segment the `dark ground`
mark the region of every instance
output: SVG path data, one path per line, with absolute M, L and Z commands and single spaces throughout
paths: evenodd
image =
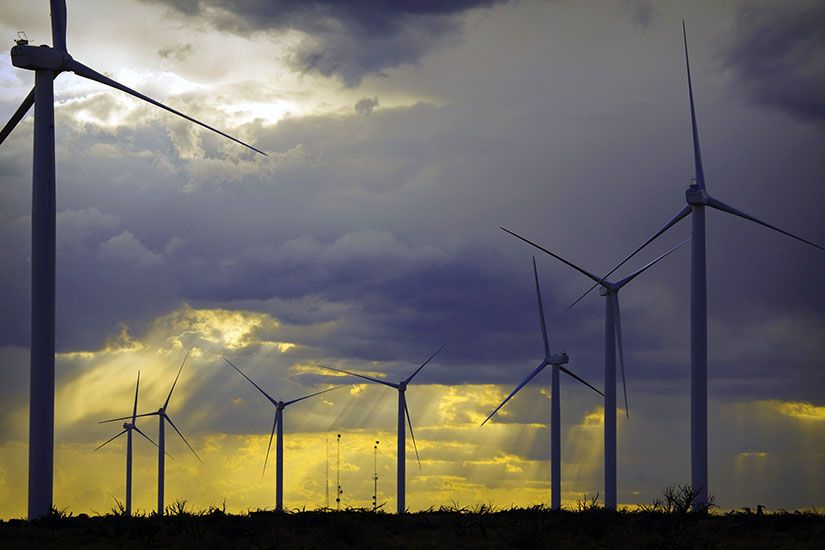
M 165 517 L 149 516 L 128 517 L 117 513 L 92 517 L 56 512 L 45 518 L 30 522 L 22 520 L 0 521 L 0 548 L 124 548 L 171 548 L 352 549 L 430 549 L 569 548 L 578 550 L 614 548 L 675 549 L 825 549 L 825 514 L 814 512 L 799 512 L 758 515 L 749 511 L 707 514 L 675 513 L 646 511 L 612 512 L 596 507 L 578 511 L 551 511 L 542 507 L 493 511 L 483 506 L 472 509 L 445 508 L 402 516 L 359 510 L 341 511 L 252 512 L 242 515 L 230 515 L 217 508 L 195 514 L 179 505 Z

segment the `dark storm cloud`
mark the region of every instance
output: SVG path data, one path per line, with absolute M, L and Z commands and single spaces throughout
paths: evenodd
M 364 77 L 371 74 L 380 74 L 383 70 L 405 64 L 418 62 L 425 55 L 457 40 L 461 31 L 461 15 L 474 8 L 490 6 L 502 0 L 405 1 L 387 2 L 372 0 L 355 0 L 345 1 L 323 0 L 314 1 L 290 0 L 263 2 L 256 0 L 233 1 L 221 0 L 143 0 L 166 5 L 189 17 L 203 17 L 219 30 L 244 35 L 257 32 L 296 30 L 306 35 L 291 55 L 291 62 L 298 70 L 318 73 L 326 77 L 339 76 L 349 88 L 357 86 Z
M 724 64 L 745 89 L 752 100 L 779 109 L 801 120 L 811 120 L 821 124 L 825 123 L 825 34 L 825 4 L 816 0 L 793 2 L 758 2 L 743 5 L 733 26 L 733 34 L 723 53 Z

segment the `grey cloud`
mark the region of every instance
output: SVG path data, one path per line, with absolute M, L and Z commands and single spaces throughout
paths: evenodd
M 650 0 L 623 0 L 623 3 L 630 13 L 635 25 L 639 28 L 648 28 L 652 24 L 654 19 L 657 14 L 657 11 Z
M 101 254 L 105 257 L 128 263 L 134 263 L 141 266 L 157 265 L 162 262 L 162 255 L 151 251 L 147 248 L 129 231 L 125 231 L 120 234 L 104 242 L 100 246 Z
M 364 98 L 356 102 L 354 107 L 356 112 L 363 114 L 371 114 L 373 111 L 379 104 L 378 97 L 372 98 Z
M 306 35 L 291 56 L 292 63 L 298 70 L 340 77 L 348 87 L 356 87 L 367 74 L 380 75 L 383 70 L 405 64 L 416 63 L 426 54 L 450 44 L 459 38 L 461 30 L 461 16 L 471 9 L 490 6 L 502 0 L 464 0 L 445 2 L 419 2 L 412 0 L 388 3 L 371 0 L 355 0 L 345 1 L 319 0 L 311 2 L 285 0 L 263 3 L 252 0 L 239 2 L 223 0 L 143 0 L 164 5 L 187 16 L 208 18 L 210 24 L 223 31 L 239 34 L 258 32 L 296 30 Z
M 193 51 L 193 46 L 189 43 L 184 44 L 178 44 L 166 46 L 158 50 L 158 55 L 162 58 L 166 59 L 173 58 L 179 62 L 185 61 Z
M 822 61 L 825 50 L 825 4 L 816 0 L 793 2 L 749 2 L 742 6 L 732 29 L 732 35 L 722 51 L 723 63 L 752 100 L 783 111 L 799 119 L 825 124 L 825 66 Z

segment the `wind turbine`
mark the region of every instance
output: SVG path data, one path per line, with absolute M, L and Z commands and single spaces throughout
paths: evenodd
M 125 503 L 126 509 L 126 515 L 131 515 L 131 499 L 132 477 L 132 431 L 135 431 L 157 447 L 157 444 L 153 441 L 136 426 L 137 407 L 140 373 L 138 372 L 133 413 L 130 421 L 123 424 L 123 431 L 113 437 L 95 449 L 96 451 L 113 441 L 125 433 L 127 434 L 127 449 L 126 472 L 126 499 Z M 102 421 L 101 423 L 110 422 L 108 421 Z
M 647 245 L 688 215 L 692 215 L 691 294 L 691 335 L 690 339 L 691 357 L 691 487 L 699 493 L 693 504 L 693 510 L 706 512 L 708 504 L 707 392 L 707 282 L 705 226 L 705 208 L 709 207 L 753 222 L 824 251 L 823 247 L 754 217 L 710 196 L 706 189 L 695 111 L 685 26 L 683 20 L 683 34 L 691 117 L 695 171 L 695 180 L 686 191 L 685 196 L 687 204 L 669 221 L 605 276 L 609 275 Z
M 54 379 L 55 321 L 55 236 L 56 214 L 55 181 L 54 106 L 53 81 L 60 72 L 68 71 L 125 92 L 193 122 L 264 155 L 265 153 L 237 139 L 108 78 L 76 60 L 68 53 L 66 45 L 66 25 L 67 13 L 65 0 L 50 0 L 53 46 L 31 46 L 26 39 L 18 39 L 11 50 L 12 64 L 16 67 L 35 71 L 35 85 L 0 132 L 0 145 L 34 104 L 32 234 L 31 275 L 31 354 L 29 443 L 28 518 L 32 519 L 46 515 L 53 505 Z
M 524 386 L 548 365 L 552 366 L 551 422 L 551 508 L 557 510 L 561 508 L 561 436 L 559 371 L 563 372 L 589 387 L 604 397 L 603 393 L 563 366 L 569 362 L 569 358 L 566 353 L 554 354 L 550 353 L 546 326 L 535 259 L 533 256 L 533 264 L 539 314 L 545 353 L 544 359 L 481 424 L 483 426 L 508 401 Z
M 406 417 L 419 466 L 421 469 L 420 458 L 418 453 L 405 395 L 408 385 L 412 380 L 454 337 L 451 337 L 408 377 L 397 384 L 344 370 L 322 365 L 320 367 L 354 376 L 393 388 L 398 391 L 398 417 L 397 440 L 397 514 L 404 514 L 406 510 L 405 501 L 405 445 L 406 441 L 404 419 Z
M 166 453 L 165 448 L 165 439 L 164 422 L 168 421 L 199 462 L 203 462 L 173 422 L 166 412 L 171 396 L 183 368 L 188 357 L 187 353 L 180 367 L 166 400 L 161 408 L 154 412 L 141 414 L 133 416 L 133 418 L 157 415 L 159 420 L 158 445 L 158 500 L 157 515 L 163 515 L 165 510 L 164 504 L 165 458 Z M 111 419 L 108 422 L 123 420 L 130 417 Z
M 629 419 L 626 387 L 619 302 L 618 293 L 624 286 L 665 257 L 687 243 L 690 239 L 685 240 L 647 264 L 616 283 L 600 278 L 533 242 L 509 230 L 502 227 L 504 231 L 539 249 L 581 273 L 602 286 L 599 293 L 605 297 L 605 366 L 604 423 L 604 431 L 605 504 L 606 508 L 615 510 L 617 506 L 617 445 L 616 422 L 616 348 L 618 344 L 626 414 Z
M 265 472 L 266 466 L 271 447 L 273 437 L 277 427 L 276 454 L 276 510 L 283 511 L 283 412 L 286 406 L 339 388 L 338 386 L 302 397 L 288 401 L 280 401 L 273 398 L 230 361 L 224 356 L 225 361 L 243 376 L 269 400 L 276 408 L 275 417 L 267 451 L 262 476 Z

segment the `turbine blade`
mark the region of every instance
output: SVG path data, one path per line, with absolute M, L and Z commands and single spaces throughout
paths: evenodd
M 54 48 L 63 52 L 67 52 L 66 41 L 66 33 L 67 13 L 65 0 L 50 0 L 52 32 Z
M 163 407 L 164 412 L 167 407 L 173 391 L 175 387 L 187 358 L 188 358 L 189 352 L 187 352 L 182 363 L 171 388 L 168 396 Z
M 819 245 L 790 233 L 743 212 L 732 207 L 716 199 L 709 197 L 707 203 L 710 206 L 718 210 L 740 217 L 758 224 L 778 232 L 819 249 L 825 251 L 825 248 Z
M 618 345 L 619 356 L 621 371 L 624 396 L 626 415 L 629 420 L 629 412 L 627 400 L 627 396 L 625 372 L 625 366 L 623 356 L 623 340 L 621 326 L 621 319 L 618 296 L 618 293 L 612 293 L 613 309 L 616 338 Z
M 575 305 L 595 288 L 604 281 L 614 272 L 636 254 L 657 238 L 671 227 L 680 221 L 689 214 L 691 213 L 692 209 L 690 205 L 686 205 L 676 215 L 653 235 L 626 257 L 609 272 L 600 279 L 583 294 L 570 305 L 567 310 L 571 309 Z
M 285 407 L 294 403 L 325 393 L 342 387 L 344 386 L 334 386 L 336 387 L 329 388 L 325 390 L 321 391 L 302 397 L 286 402 L 282 405 Z
M 340 369 L 319 364 L 319 367 L 347 374 L 381 384 L 397 389 L 398 389 L 398 385 L 385 381 L 363 375 Z
M 276 410 L 275 417 L 267 451 L 265 459 L 265 462 L 262 473 L 262 477 L 264 477 L 269 455 L 270 454 L 271 446 L 275 431 L 277 426 L 278 420 L 278 415 Z
M 673 247 L 669 250 L 623 279 L 614 285 L 620 289 L 643 272 L 667 256 L 692 240 L 692 238 L 688 238 Z M 706 230 L 710 230 L 721 222 L 717 221 L 707 226 L 706 225 Z
M 683 19 L 683 31 L 688 83 L 689 90 L 691 117 L 696 178 L 697 185 L 701 191 L 705 189 L 705 184 L 698 132 L 692 88 L 688 50 L 686 35 L 685 24 Z
M 420 366 L 403 382 L 409 383 L 418 373 L 425 366 L 442 350 L 451 342 L 455 335 L 453 335 L 440 347 Z
M 499 227 L 504 231 L 539 249 L 583 274 L 584 275 L 600 284 L 604 279 L 599 279 L 598 277 L 548 250 L 533 242 L 503 227 Z
M 419 468 L 421 471 L 421 466 L 419 454 L 417 450 L 417 447 L 413 431 L 413 429 L 407 404 L 405 399 L 404 403 L 407 420 L 410 431 L 410 433 L 413 443 L 416 456 L 418 462 Z
M 156 447 L 158 447 L 158 444 L 156 443 L 143 432 L 138 428 L 136 426 L 132 428 Z
M 0 132 L 0 144 L 2 144 L 6 138 L 13 130 L 19 122 L 23 119 L 34 103 L 35 88 L 32 89 L 12 116 Z
M 604 396 L 602 392 L 590 384 L 568 369 L 561 365 L 559 365 L 560 371 L 570 376 L 589 387 L 601 395 Z
M 198 460 L 198 461 L 202 463 L 202 461 L 198 455 L 186 439 L 178 429 L 168 415 L 164 414 L 164 418 L 168 421 L 173 428 L 181 438 L 190 450 L 195 456 Z
M 256 388 L 265 396 L 275 405 L 277 406 L 277 401 L 268 394 L 253 381 L 244 373 L 230 361 L 225 357 L 223 357 L 225 361 L 243 376 Z
M 96 451 L 103 447 L 128 431 L 128 429 L 125 429 L 119 433 L 102 444 L 95 449 L 94 450 Z
M 132 420 L 135 418 L 157 415 L 160 413 L 157 411 L 154 412 L 138 414 L 133 416 L 122 417 L 110 419 L 102 421 L 99 421 L 99 423 L 108 423 L 117 421 L 128 420 Z
M 154 105 L 188 120 L 212 131 L 252 150 L 265 156 L 268 155 L 262 151 L 208 125 L 163 104 L 149 97 L 131 89 L 109 78 L 74 60 L 71 60 L 66 63 L 68 69 L 80 76 L 96 81 L 122 91 L 133 96 L 148 102 Z
M 137 413 L 138 396 L 139 384 L 140 375 L 140 371 L 138 371 L 137 381 L 136 386 L 135 398 L 132 419 L 132 424 L 134 424 Z
M 495 415 L 497 411 L 503 407 L 505 403 L 511 399 L 515 394 L 544 368 L 548 363 L 546 359 L 545 359 L 517 386 L 497 408 L 482 422 L 481 427 L 494 415 Z
M 545 356 L 549 356 L 550 355 L 548 338 L 544 313 L 542 300 L 540 290 L 539 280 L 538 278 L 535 257 L 533 257 L 533 261 L 534 273 L 537 297 L 540 320 L 541 327 L 544 346 Z

